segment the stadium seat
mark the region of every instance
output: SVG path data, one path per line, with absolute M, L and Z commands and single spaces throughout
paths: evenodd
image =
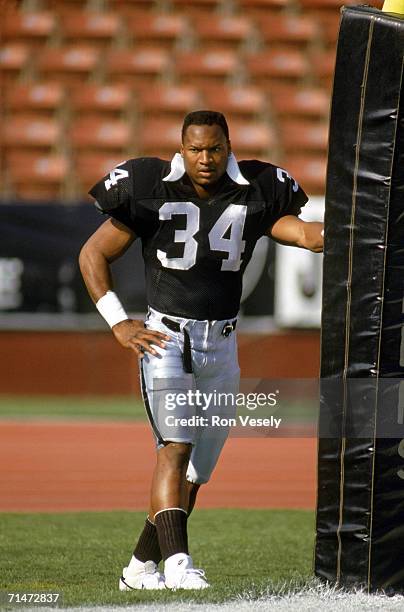
M 241 86 L 234 86 L 216 85 L 214 86 L 205 86 L 201 89 L 204 93 L 206 107 L 216 109 L 226 114 L 237 115 L 246 115 L 253 116 L 265 113 L 268 107 L 267 98 L 262 89 L 247 85 Z
M 161 157 L 171 158 L 173 154 L 179 150 L 181 138 L 181 128 L 182 124 L 181 120 L 153 119 L 150 120 L 146 118 L 141 122 L 137 136 L 137 144 L 141 155 L 151 155 Z
M 341 16 L 339 12 L 324 12 L 316 15 L 315 20 L 319 23 L 321 31 L 321 37 L 324 43 L 329 47 L 335 47 L 338 36 L 340 20 Z
M 218 50 L 198 51 L 185 52 L 176 54 L 175 63 L 175 71 L 178 77 L 185 82 L 191 82 L 199 85 L 209 79 L 219 82 L 223 82 L 223 78 L 229 78 L 235 76 L 239 73 L 240 67 L 237 55 L 229 49 L 222 49 Z
M 106 85 L 86 84 L 76 88 L 72 88 L 70 99 L 70 105 L 72 110 L 77 114 L 86 114 L 91 113 L 92 115 L 99 114 L 111 116 L 118 116 L 128 110 L 132 102 L 132 91 L 130 87 L 124 84 Z
M 138 90 L 137 104 L 140 111 L 148 115 L 152 114 L 165 115 L 178 115 L 181 119 L 184 114 L 201 106 L 201 97 L 198 89 L 190 85 L 158 85 Z
M 210 11 L 218 9 L 223 8 L 226 3 L 228 3 L 228 0 L 198 0 L 199 4 L 203 7 Z M 176 7 L 186 8 L 192 3 L 188 0 L 170 0 L 171 6 Z
M 184 13 L 196 18 L 204 14 L 210 15 L 221 12 L 227 12 L 229 7 L 231 8 L 231 2 L 228 0 L 197 0 L 192 1 L 188 0 L 170 0 L 170 5 L 176 9 L 181 9 Z
M 286 152 L 293 152 L 297 150 L 314 151 L 326 153 L 328 142 L 328 124 L 309 121 L 288 120 L 280 123 L 281 144 Z
M 100 119 L 97 117 L 85 117 L 87 118 L 78 119 L 72 123 L 69 133 L 71 146 L 76 149 L 83 149 L 101 151 L 117 151 L 124 156 L 127 148 L 133 143 L 132 138 L 131 129 L 127 122 L 115 119 Z
M 346 6 L 353 5 L 357 4 L 356 0 L 303 0 L 299 0 L 299 3 L 303 9 L 312 9 L 329 10 L 339 12 L 342 6 Z
M 238 7 L 244 14 L 247 13 L 252 16 L 260 18 L 266 16 L 273 14 L 278 13 L 287 7 L 289 3 L 289 0 L 237 0 Z
M 86 45 L 70 45 L 65 47 L 51 48 L 44 48 L 39 55 L 37 59 L 36 66 L 38 72 L 41 77 L 56 77 L 66 83 L 82 83 L 84 78 L 89 77 L 96 68 L 100 58 L 100 52 L 93 47 Z
M 69 160 L 65 156 L 57 155 L 38 155 L 27 153 L 13 153 L 7 156 L 6 163 L 6 173 L 12 189 L 16 196 L 24 199 L 38 199 L 59 198 L 64 196 L 64 185 L 69 169 Z
M 54 33 L 56 25 L 56 18 L 53 12 L 47 11 L 29 11 L 25 12 L 12 10 L 7 12 L 2 16 L 3 22 L 1 26 L 1 35 L 4 40 L 16 41 L 24 41 L 32 43 L 36 41 L 40 43 L 44 41 Z
M 259 21 L 259 29 L 262 35 L 264 42 L 272 47 L 280 45 L 291 48 L 291 46 L 306 46 L 316 40 L 319 35 L 319 29 L 315 20 L 309 17 L 305 17 L 285 14 L 269 17 L 262 17 Z
M 113 13 L 89 11 L 82 10 L 65 14 L 61 20 L 61 33 L 66 42 L 78 41 L 81 43 L 110 43 L 120 32 L 122 25 L 119 14 Z
M 214 20 L 209 16 L 195 20 L 193 26 L 197 37 L 204 48 L 212 47 L 212 45 L 230 46 L 235 48 L 241 45 L 246 45 L 254 43 L 255 33 L 252 22 L 247 16 L 239 15 L 234 16 L 230 15 L 217 16 Z
M 140 43 L 143 45 L 155 45 L 164 46 L 169 48 L 178 43 L 183 44 L 188 35 L 188 21 L 183 15 L 168 13 L 166 14 L 146 12 L 148 13 L 137 13 L 127 17 L 125 21 L 127 32 L 132 37 L 135 44 Z
M 47 82 L 45 83 L 35 82 L 31 84 L 16 84 L 8 88 L 5 92 L 5 107 L 10 113 L 18 112 L 22 113 L 32 111 L 36 112 L 41 111 L 48 114 L 60 109 L 64 100 L 64 88 L 61 83 L 55 82 Z
M 252 54 L 247 56 L 245 61 L 247 69 L 254 81 L 261 83 L 273 79 L 280 79 L 284 80 L 289 79 L 296 81 L 303 79 L 309 73 L 309 66 L 305 54 L 297 50 L 286 50 L 282 51 L 266 51 Z
M 313 53 L 310 58 L 311 69 L 313 73 L 320 85 L 330 92 L 332 85 L 335 66 L 336 52 L 335 48 L 328 51 Z
M 33 147 L 31 148 L 51 149 L 58 146 L 62 135 L 62 131 L 60 123 L 54 119 L 40 117 L 36 118 L 24 117 L 11 117 L 3 124 L 3 142 L 9 150 L 11 149 Z
M 296 179 L 308 195 L 324 195 L 325 191 L 327 160 L 325 155 L 321 156 L 301 155 L 293 155 L 289 154 L 285 160 L 285 166 L 290 174 Z
M 211 108 L 223 111 L 229 122 L 233 147 L 237 156 L 268 158 L 274 153 L 284 152 L 287 169 L 291 158 L 309 187 L 323 193 L 329 107 L 341 6 L 355 4 L 354 0 L 217 0 L 11 0 L 12 9 L 5 11 L 0 19 L 0 84 L 2 88 L 3 126 L 0 130 L 3 163 L 8 164 L 26 154 L 27 165 L 35 163 L 34 174 L 47 167 L 56 178 L 47 185 L 33 177 L 40 189 L 66 196 L 66 175 L 72 185 L 76 179 L 79 196 L 103 174 L 125 158 L 143 153 L 168 158 L 179 148 L 182 119 L 185 113 L 200 108 Z M 16 170 L 10 177 L 13 190 L 24 195 L 27 182 Z M 62 155 L 67 150 L 74 164 L 74 174 Z M 380 9 L 383 0 L 374 0 Z M 72 129 L 65 133 L 66 122 Z
M 241 121 L 229 120 L 229 126 L 232 148 L 237 157 L 248 157 L 252 158 L 257 157 L 266 157 L 270 154 L 275 142 L 274 134 L 271 128 L 267 123 L 255 121 Z
M 81 10 L 85 10 L 89 7 L 102 8 L 106 5 L 104 0 L 39 0 L 41 3 L 45 2 L 46 6 L 53 11 L 58 14 L 63 15 L 70 11 Z M 31 2 L 38 2 L 38 0 L 31 0 Z M 118 0 L 113 0 L 114 2 Z
M 129 49 L 115 50 L 110 50 L 105 59 L 105 71 L 108 82 L 125 79 L 126 81 L 130 80 L 131 83 L 137 83 L 145 84 L 148 78 L 149 82 L 164 74 L 169 70 L 170 64 L 170 57 L 168 52 L 162 48 L 156 47 L 150 48 L 141 46 Z
M 281 116 L 324 118 L 328 117 L 330 101 L 330 97 L 324 89 L 317 87 L 311 87 L 297 88 L 293 86 L 281 85 L 268 87 L 269 98 L 276 115 Z
M 112 0 L 112 7 L 120 14 L 125 15 L 130 15 L 136 12 L 144 11 L 146 10 L 151 12 L 157 10 L 161 9 L 161 0 Z
M 11 82 L 19 76 L 23 70 L 27 68 L 30 56 L 30 51 L 28 46 L 20 43 L 9 43 L 0 47 L 0 73 L 5 84 Z

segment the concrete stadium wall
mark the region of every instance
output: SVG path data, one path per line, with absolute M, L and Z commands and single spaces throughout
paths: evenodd
M 13 332 L 1 332 L 0 339 L 1 366 L 0 371 L 0 392 L 4 394 L 69 395 L 95 394 L 100 395 L 127 395 L 140 393 L 137 362 L 134 354 L 121 348 L 108 332 Z M 249 334 L 239 334 L 239 359 L 243 378 L 316 378 L 319 372 L 319 331 L 300 331 L 267 335 Z

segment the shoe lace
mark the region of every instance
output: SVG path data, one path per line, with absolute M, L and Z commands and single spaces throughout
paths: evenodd
M 189 568 L 185 570 L 182 580 L 183 579 L 188 576 L 193 576 L 203 578 L 205 577 L 205 571 L 201 569 L 191 568 Z

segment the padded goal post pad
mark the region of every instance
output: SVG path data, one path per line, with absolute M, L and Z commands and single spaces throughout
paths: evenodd
M 404 37 L 404 18 L 368 7 L 342 8 L 331 112 L 326 197 L 324 275 L 321 354 L 321 387 L 318 468 L 318 496 L 315 555 L 315 574 L 324 579 L 346 586 L 365 586 L 370 592 L 381 588 L 393 591 L 404 591 L 404 427 L 403 423 L 404 389 L 400 379 L 404 379 L 403 301 L 404 285 L 404 121 L 402 88 Z

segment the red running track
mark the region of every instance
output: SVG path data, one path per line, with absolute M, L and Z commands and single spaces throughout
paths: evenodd
M 135 510 L 147 510 L 150 480 L 155 460 L 154 444 L 148 425 L 144 423 L 123 422 L 21 422 L 1 421 L 0 426 L 0 511 L 69 511 L 126 509 Z M 314 508 L 316 495 L 316 462 L 317 442 L 314 437 L 291 437 L 245 438 L 230 437 L 226 444 L 218 465 L 210 483 L 202 488 L 198 497 L 198 507 L 206 508 L 221 507 L 259 508 Z

